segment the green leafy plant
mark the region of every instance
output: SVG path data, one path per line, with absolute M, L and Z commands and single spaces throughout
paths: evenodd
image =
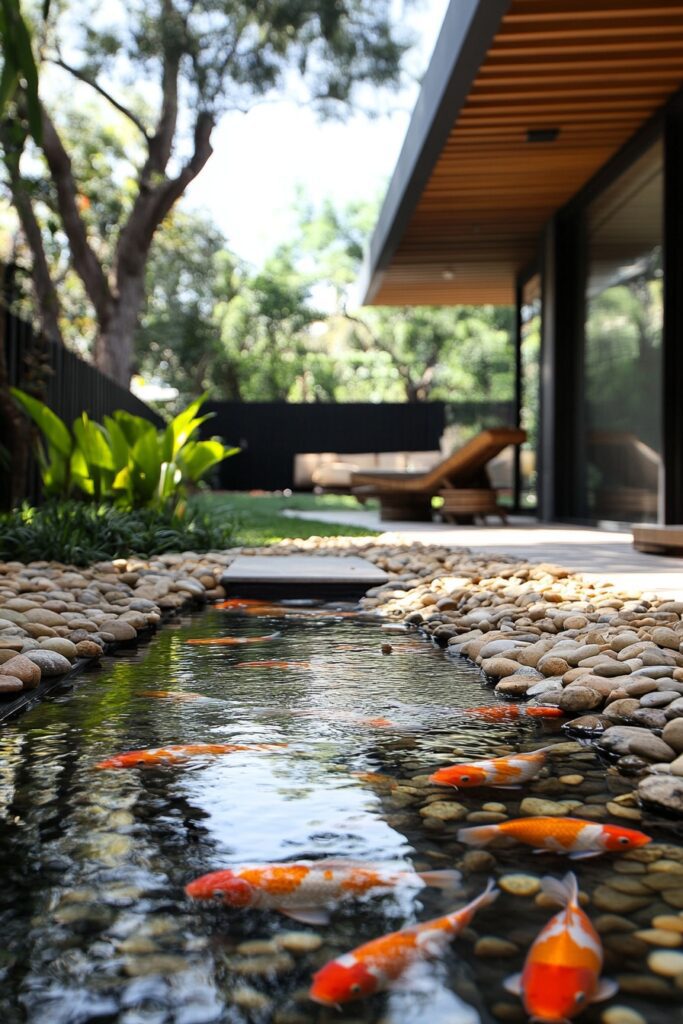
M 85 412 L 75 420 L 71 432 L 61 419 L 42 402 L 17 388 L 12 388 L 12 395 L 41 431 L 44 441 L 38 446 L 43 485 L 46 495 L 66 499 L 78 491 L 97 502 L 106 501 L 125 509 L 154 508 L 171 508 L 181 515 L 189 493 L 213 467 L 240 450 L 227 446 L 218 438 L 197 441 L 198 428 L 213 414 L 198 415 L 207 395 L 194 401 L 161 430 L 145 419 L 120 410 L 104 418 L 104 425 L 91 420 Z
M 75 500 L 61 501 L 52 500 L 38 508 L 26 505 L 12 513 L 0 516 L 0 560 L 19 560 L 25 562 L 44 559 L 76 565 L 86 565 L 96 561 L 136 555 L 146 557 L 170 551 L 223 549 L 234 544 L 237 519 L 229 514 L 212 514 L 202 509 L 191 509 L 182 517 L 167 508 L 151 508 L 129 511 L 106 505 Z

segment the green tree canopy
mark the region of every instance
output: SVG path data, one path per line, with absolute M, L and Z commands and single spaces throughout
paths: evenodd
M 291 95 L 314 106 L 322 115 L 340 116 L 365 84 L 396 85 L 406 44 L 390 21 L 391 0 L 258 0 L 132 0 L 121 6 L 120 17 L 107 22 L 97 3 L 81 0 L 56 7 L 40 50 L 43 61 L 59 68 L 75 83 L 88 88 L 128 122 L 137 133 L 138 151 L 126 182 L 114 179 L 107 225 L 90 217 L 77 159 L 54 106 L 45 94 L 41 108 L 42 169 L 72 264 L 93 310 L 95 362 L 120 383 L 128 384 L 133 356 L 133 338 L 145 303 L 146 267 L 153 241 L 174 206 L 211 157 L 211 134 L 222 113 L 229 109 L 246 109 L 263 97 Z M 59 330 L 60 287 L 51 274 L 44 233 L 34 206 L 37 197 L 25 119 L 31 106 L 16 101 L 1 138 L 11 192 L 31 254 L 36 301 L 44 328 L 55 335 Z M 113 163 L 101 136 L 94 155 L 103 154 L 105 178 Z M 94 139 L 98 130 L 89 121 L 83 132 Z M 89 166 L 98 175 L 98 160 Z M 26 94 L 29 83 L 18 81 Z

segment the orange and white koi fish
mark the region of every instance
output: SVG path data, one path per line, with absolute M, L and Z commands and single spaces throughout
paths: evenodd
M 521 753 L 459 765 L 445 767 L 438 770 L 430 776 L 430 781 L 437 784 L 448 785 L 456 787 L 491 786 L 502 788 L 514 787 L 535 777 L 544 766 L 547 753 L 551 748 L 547 747 L 528 753 Z
M 564 713 L 560 708 L 552 706 L 527 706 L 516 704 L 499 705 L 501 706 L 479 707 L 466 709 L 464 713 L 468 716 L 480 717 L 488 721 L 509 720 L 514 720 L 521 717 L 544 718 L 553 718 L 564 717 Z
M 602 1001 L 614 995 L 618 987 L 615 982 L 606 979 L 600 980 L 603 958 L 602 944 L 588 917 L 579 906 L 577 881 L 573 873 L 568 873 L 562 881 L 546 877 L 541 882 L 545 893 L 556 898 L 566 908 L 553 917 L 541 931 L 529 950 L 522 973 L 508 979 L 505 983 L 506 990 L 521 996 L 527 1014 L 538 1024 L 567 1024 L 591 1003 Z
M 606 852 L 620 852 L 650 843 L 652 838 L 642 832 L 614 825 L 604 825 L 582 819 L 566 817 L 544 817 L 540 816 L 508 820 L 501 823 L 460 829 L 457 835 L 458 840 L 468 845 L 483 846 L 500 836 L 506 836 L 533 847 L 540 852 L 547 851 L 568 855 L 571 859 L 583 859 L 599 855 Z
M 330 859 L 326 860 L 239 866 L 234 869 L 212 872 L 197 879 L 186 886 L 186 894 L 196 899 L 211 899 L 218 896 L 230 907 L 278 911 L 300 922 L 320 925 L 329 922 L 329 908 L 344 899 L 387 893 L 402 885 L 419 889 L 430 886 L 448 889 L 455 888 L 460 880 L 460 872 L 448 870 L 417 873 L 403 869 L 390 869 L 381 866 Z
M 309 995 L 312 1000 L 323 1005 L 340 1007 L 346 1003 L 366 997 L 389 988 L 406 970 L 419 961 L 440 956 L 451 941 L 469 924 L 477 911 L 494 901 L 498 893 L 491 880 L 485 891 L 463 908 L 441 917 L 388 934 L 364 944 L 325 965 L 314 976 Z
M 262 661 L 250 661 L 238 663 L 235 668 L 270 668 L 287 669 L 291 668 L 308 669 L 312 667 L 310 662 L 306 661 L 289 661 L 266 660 Z
M 199 645 L 234 646 L 257 643 L 274 639 L 281 635 L 278 631 L 268 635 L 252 637 L 224 637 L 206 638 L 190 639 L 186 641 L 188 644 Z
M 95 765 L 99 769 L 129 768 L 168 763 L 173 763 L 193 757 L 224 755 L 244 751 L 258 751 L 278 749 L 287 745 L 283 744 L 222 744 L 198 743 L 196 744 L 170 745 L 163 748 L 155 748 L 136 750 L 118 754 Z
M 212 699 L 197 693 L 183 691 L 152 690 L 154 691 L 144 691 L 139 696 L 158 699 L 167 699 L 179 702 L 191 701 L 195 700 L 206 701 Z

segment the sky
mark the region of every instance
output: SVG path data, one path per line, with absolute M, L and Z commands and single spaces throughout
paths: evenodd
M 256 107 L 246 114 L 232 113 L 224 117 L 212 135 L 213 157 L 187 192 L 184 204 L 207 210 L 225 234 L 231 249 L 244 259 L 257 266 L 290 234 L 295 223 L 291 208 L 299 186 L 308 200 L 318 204 L 328 196 L 341 205 L 350 200 L 383 196 L 401 148 L 419 89 L 418 82 L 388 97 L 371 97 L 382 106 L 380 114 L 372 120 L 360 112 L 341 122 L 320 122 L 312 112 L 285 100 Z M 418 40 L 409 60 L 411 69 L 418 77 L 427 68 L 449 0 L 423 0 L 407 11 L 401 21 Z

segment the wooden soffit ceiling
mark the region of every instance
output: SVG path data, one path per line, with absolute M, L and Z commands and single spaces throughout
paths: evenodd
M 496 20 L 491 39 L 458 112 L 412 199 L 404 194 L 403 225 L 394 217 L 393 238 L 376 247 L 366 271 L 365 299 L 375 304 L 512 303 L 516 275 L 533 259 L 542 227 L 683 83 L 683 0 L 511 0 Z M 553 141 L 528 141 L 528 132 L 558 130 Z

